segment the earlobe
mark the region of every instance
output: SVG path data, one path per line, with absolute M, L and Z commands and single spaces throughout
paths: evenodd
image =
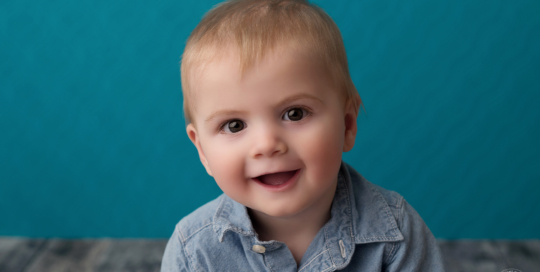
M 344 118 L 345 124 L 344 143 L 343 148 L 343 152 L 348 152 L 353 148 L 357 131 L 357 118 L 361 101 L 361 99 L 357 93 L 354 98 L 355 101 L 348 101 L 346 109 Z
M 198 152 L 201 162 L 210 176 L 213 176 L 208 164 L 208 162 L 205 155 L 201 145 L 200 143 L 200 139 L 197 131 L 195 127 L 191 122 L 186 128 L 186 132 L 187 132 L 189 138 L 195 146 Z

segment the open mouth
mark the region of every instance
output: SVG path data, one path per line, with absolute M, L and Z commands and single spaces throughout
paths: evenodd
M 274 186 L 283 184 L 288 182 L 295 175 L 298 170 L 292 170 L 294 171 L 281 172 L 263 175 L 255 178 L 264 184 Z

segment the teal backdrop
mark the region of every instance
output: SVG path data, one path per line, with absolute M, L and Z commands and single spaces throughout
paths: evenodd
M 3 0 L 0 6 L 0 236 L 61 237 L 169 237 L 177 220 L 222 193 L 204 170 L 184 128 L 179 62 L 187 37 L 206 11 L 220 1 L 56 0 Z M 347 50 L 352 76 L 367 109 L 360 115 L 356 147 L 343 158 L 372 182 L 399 192 L 416 208 L 437 238 L 470 238 L 523 239 L 540 238 L 540 29 L 540 0 L 459 0 L 443 1 L 421 0 L 360 0 L 340 1 L 318 0 L 313 2 L 324 8 L 340 26 Z

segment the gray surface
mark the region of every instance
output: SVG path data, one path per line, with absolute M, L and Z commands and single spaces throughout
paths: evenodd
M 121 272 L 125 271 L 144 272 L 159 271 L 162 256 L 167 240 L 135 239 L 92 239 L 72 240 L 50 239 L 46 240 L 5 237 L 0 237 L 0 272 L 65 272 L 72 271 L 76 272 L 95 271 L 109 272 L 116 271 Z
M 46 243 L 46 240 L 40 239 L 29 239 L 7 238 L 0 238 L 0 271 L 7 271 L 12 272 L 21 271 L 25 271 L 25 268 L 34 261 L 35 257 L 41 252 L 43 247 Z
M 75 271 L 79 272 L 90 271 L 129 271 L 142 272 L 159 271 L 161 259 L 167 240 L 159 239 L 90 239 L 74 240 L 52 239 L 31 239 L 11 237 L 0 237 L 0 272 L 62 272 Z M 460 271 L 491 272 L 499 272 L 509 268 L 517 268 L 524 272 L 540 271 L 540 240 L 509 241 L 497 240 L 438 240 L 448 272 Z
M 505 269 L 513 268 L 518 269 L 524 272 L 536 272 L 540 271 L 540 240 L 523 240 L 519 241 L 507 240 L 454 240 L 450 241 L 442 240 L 438 240 L 440 247 L 444 259 L 446 270 L 450 272 L 457 271 L 502 271 Z

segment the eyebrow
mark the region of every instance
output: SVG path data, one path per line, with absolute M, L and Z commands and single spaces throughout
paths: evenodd
M 309 99 L 316 100 L 321 103 L 323 103 L 323 101 L 317 97 L 306 93 L 301 93 L 303 94 L 294 95 L 287 98 L 281 101 L 274 106 L 275 107 L 279 107 L 297 100 L 304 99 Z M 217 111 L 212 113 L 204 122 L 208 122 L 220 115 L 231 115 L 238 114 L 238 115 L 247 113 L 245 112 L 247 111 L 233 110 L 219 110 Z

